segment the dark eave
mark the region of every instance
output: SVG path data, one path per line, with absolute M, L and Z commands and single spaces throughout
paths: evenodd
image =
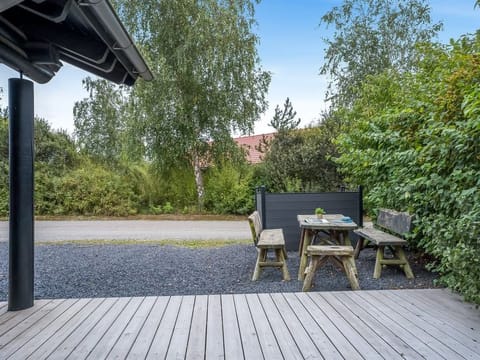
M 47 83 L 61 67 L 64 61 L 84 70 L 119 84 L 133 85 L 138 76 L 148 81 L 152 79 L 151 72 L 107 0 L 0 0 L 0 62 L 24 74 L 36 82 Z

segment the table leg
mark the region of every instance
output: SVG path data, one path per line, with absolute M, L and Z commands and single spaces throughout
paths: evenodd
M 306 230 L 307 229 L 301 228 L 301 232 L 299 244 L 299 256 L 301 256 L 302 252 L 304 239 Z
M 300 255 L 300 263 L 298 275 L 298 280 L 303 281 L 305 276 L 305 271 L 307 264 L 307 248 L 311 243 L 313 237 L 313 233 L 311 230 L 305 229 L 303 238 L 302 247 Z
M 351 246 L 351 241 L 349 235 L 349 231 L 342 231 L 343 245 L 347 246 Z
M 342 260 L 345 270 L 345 272 L 350 283 L 352 291 L 353 290 L 360 290 L 360 288 L 358 280 L 358 274 L 353 256 L 342 256 Z

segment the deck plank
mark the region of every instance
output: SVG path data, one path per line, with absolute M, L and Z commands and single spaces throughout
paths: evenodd
M 90 301 L 79 311 L 73 316 L 61 327 L 46 341 L 42 344 L 32 353 L 31 357 L 37 360 L 46 359 L 53 349 L 57 348 L 84 320 L 106 299 L 102 298 L 95 298 Z
M 188 341 L 188 345 L 186 354 L 185 359 L 190 359 L 194 360 L 199 359 L 204 359 L 205 357 L 207 322 L 208 296 L 196 296 L 194 306 L 191 326 Z
M 129 302 L 103 335 L 88 355 L 87 358 L 92 360 L 101 359 L 105 359 L 128 325 L 145 299 L 141 297 L 133 297 Z
M 423 308 L 428 313 L 440 318 L 465 332 L 465 335 L 473 337 L 478 342 L 480 342 L 480 321 L 478 311 L 476 312 L 469 309 L 466 315 L 458 315 L 465 308 L 470 308 L 471 304 L 465 304 L 461 302 L 456 303 L 458 309 L 443 306 L 441 299 L 444 297 L 445 293 L 438 292 L 420 293 L 413 293 L 408 290 L 407 291 L 394 294 L 406 301 L 410 301 Z
M 69 355 L 64 358 L 73 359 L 85 359 L 101 339 L 115 321 L 119 315 L 130 302 L 133 298 L 118 298 L 114 305 L 100 318 L 98 322 L 94 324 L 94 327 L 89 330 L 88 334 L 81 339 L 70 349 Z
M 421 339 L 432 349 L 443 357 L 448 359 L 457 358 L 460 354 L 444 344 L 438 337 L 438 332 L 432 327 L 423 328 L 420 321 L 414 317 L 406 316 L 400 310 L 397 304 L 390 306 L 382 301 L 379 294 L 375 294 L 365 292 L 356 295 L 361 297 L 366 301 L 374 303 L 377 309 L 394 321 L 399 324 L 416 338 Z M 443 334 L 442 339 L 446 338 Z
M 473 304 L 465 302 L 458 294 L 452 293 L 447 289 L 427 289 L 424 291 L 416 293 L 410 289 L 405 292 L 417 296 L 421 296 L 423 299 L 427 299 L 434 302 L 437 306 L 442 306 L 446 312 L 453 316 L 455 316 L 461 321 L 467 320 L 478 325 L 480 322 L 480 314 Z
M 162 359 L 166 356 L 170 342 L 171 337 L 173 333 L 178 314 L 182 301 L 182 296 L 171 296 L 169 302 L 165 310 L 164 316 L 162 318 L 154 338 L 152 341 L 149 351 L 146 358 L 149 359 Z
M 52 353 L 47 357 L 50 359 L 55 359 L 59 360 L 67 358 L 72 351 L 87 335 L 90 331 L 112 307 L 118 300 L 118 298 L 107 298 L 94 310 L 90 313 L 86 319 L 66 338 L 56 348 L 52 349 Z
M 157 297 L 151 311 L 138 335 L 127 356 L 127 358 L 132 359 L 144 359 L 147 355 L 160 323 L 164 315 L 167 305 L 169 301 L 169 297 Z
M 224 334 L 224 340 L 225 358 L 230 359 L 244 359 L 243 353 L 243 349 L 241 341 L 241 337 L 233 298 L 233 295 L 221 295 L 222 315 L 223 326 Z
M 399 353 L 403 358 L 410 359 L 418 359 L 422 356 L 413 348 L 383 323 L 382 317 L 373 316 L 355 301 L 344 293 L 339 293 L 335 295 L 337 301 L 341 301 L 345 306 L 355 311 L 355 315 L 360 319 L 373 331 Z
M 195 296 L 184 296 L 181 306 L 179 310 L 177 318 L 166 357 L 166 359 L 184 359 L 186 355 L 189 334 L 191 326 L 192 320 L 195 301 Z
M 368 299 L 380 302 L 392 312 L 395 312 L 416 326 L 437 339 L 442 344 L 439 349 L 442 349 L 445 345 L 447 348 L 445 354 L 451 354 L 452 357 L 461 356 L 471 360 L 477 358 L 480 353 L 480 345 L 476 343 L 472 343 L 474 349 L 469 348 L 464 342 L 464 338 L 458 336 L 458 333 L 442 331 L 439 327 L 434 325 L 436 319 L 417 311 L 406 310 L 402 303 L 398 302 L 393 303 L 385 292 L 379 293 L 366 292 L 362 294 Z
M 318 293 L 312 293 L 308 295 L 317 303 L 317 299 L 322 299 L 322 310 L 330 320 L 337 328 L 341 332 L 343 336 L 347 338 L 354 348 L 361 354 L 368 354 L 368 359 L 371 360 L 377 359 L 378 360 L 382 360 L 383 358 L 379 352 L 353 327 L 350 324 L 340 313 L 340 310 L 334 305 L 330 303 Z
M 282 294 L 278 293 L 270 295 L 284 321 L 288 326 L 289 330 L 303 357 L 309 359 L 321 359 L 322 356 L 315 344 L 312 340 L 302 324 Z
M 54 307 L 44 316 L 32 326 L 27 329 L 21 333 L 21 335 L 14 338 L 7 344 L 0 349 L 0 358 L 6 358 L 11 355 L 18 350 L 25 344 L 37 336 L 53 321 L 64 312 L 66 311 L 77 302 L 77 299 L 68 299 L 64 301 L 61 300 L 53 302 Z
M 275 337 L 275 336 L 260 302 L 259 297 L 255 294 L 247 294 L 246 297 L 255 327 L 260 345 L 265 359 L 282 359 L 282 353 Z
M 444 290 L 423 290 L 345 291 L 341 292 L 215 295 L 127 298 L 47 300 L 35 303 L 34 307 L 26 310 L 1 314 L 0 359 L 45 359 L 127 358 L 132 359 L 158 358 L 253 359 L 363 359 L 418 359 L 422 357 L 436 359 L 477 359 L 480 352 L 480 311 Z
M 12 317 L 6 322 L 2 326 L 2 334 L 0 337 L 0 349 L 2 348 L 11 341 L 19 336 L 26 330 L 30 329 L 34 324 L 45 316 L 61 303 L 63 301 L 55 302 L 52 301 L 45 305 L 30 311 L 32 308 L 25 310 L 25 313 L 11 312 L 18 317 Z
M 0 335 L 4 334 L 7 331 L 12 327 L 21 322 L 38 311 L 43 307 L 51 301 L 49 300 L 39 300 L 34 302 L 34 306 L 30 308 L 20 311 L 21 312 L 16 311 L 12 311 L 6 312 L 7 307 L 5 303 L 5 311 L 0 316 Z
M 258 296 L 271 327 L 274 333 L 283 356 L 286 359 L 303 359 L 302 355 L 290 332 L 288 327 L 283 320 L 270 295 L 271 294 L 259 294 Z
M 444 355 L 437 351 L 435 347 L 430 344 L 436 340 L 427 333 L 426 337 L 428 341 L 419 340 L 419 334 L 416 330 L 411 328 L 412 324 L 408 322 L 401 322 L 396 313 L 391 314 L 378 303 L 372 304 L 367 301 L 359 294 L 351 292 L 345 295 L 349 297 L 361 307 L 370 313 L 374 317 L 382 319 L 382 323 L 384 324 L 399 337 L 412 347 L 423 357 L 430 359 L 447 359 Z
M 346 306 L 341 302 L 339 302 L 334 294 L 325 292 L 320 295 L 332 306 L 336 308 L 339 313 L 348 323 L 353 328 L 374 348 L 376 352 L 380 354 L 385 358 L 394 360 L 395 359 L 403 359 L 401 355 L 396 350 L 392 348 L 390 344 L 383 339 L 369 327 L 367 323 L 363 322 L 356 314 L 353 309 Z
M 245 295 L 234 295 L 234 301 L 237 314 L 237 317 L 244 355 L 245 359 L 250 359 L 254 360 L 263 358 L 263 356 L 255 327 L 247 301 Z
M 343 357 L 330 340 L 326 333 L 321 328 L 307 310 L 296 294 L 292 293 L 285 293 L 283 296 L 290 306 L 296 315 L 306 331 L 324 358 L 331 360 L 344 359 Z
M 206 359 L 224 359 L 224 338 L 222 322 L 222 317 L 221 300 L 220 295 L 210 295 L 208 298 L 207 321 L 206 336 Z
M 155 297 L 145 297 L 142 302 L 124 330 L 119 336 L 117 341 L 109 353 L 106 359 L 122 359 L 126 356 L 124 355 L 129 353 L 138 335 L 150 313 L 155 303 L 156 299 Z
M 454 326 L 451 322 L 447 322 L 438 315 L 429 313 L 430 307 L 424 308 L 424 303 L 413 303 L 397 296 L 397 292 L 387 291 L 381 294 L 390 300 L 388 301 L 394 302 L 400 305 L 408 312 L 427 323 L 433 326 L 443 333 L 455 339 L 461 339 L 461 343 L 477 353 L 480 353 L 480 343 L 475 339 L 464 331 L 465 324 L 458 326 Z M 473 330 L 469 328 L 469 332 Z
M 345 359 L 364 359 L 359 353 L 331 321 L 322 310 L 326 305 L 326 301 L 316 297 L 315 301 L 305 293 L 297 294 L 299 299 L 303 304 L 312 317 L 326 334 Z
M 13 360 L 17 359 L 21 360 L 26 358 L 32 354 L 35 350 L 54 335 L 58 329 L 63 327 L 73 317 L 92 300 L 90 299 L 79 299 L 52 321 L 48 325 L 42 329 L 42 331 L 32 338 L 26 343 L 17 349 L 17 351 L 9 358 Z

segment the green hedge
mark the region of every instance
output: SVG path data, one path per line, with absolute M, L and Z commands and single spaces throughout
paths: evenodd
M 416 74 L 396 74 L 391 72 L 368 80 L 354 109 L 350 114 L 350 125 L 339 140 L 339 145 L 342 155 L 338 162 L 350 181 L 364 185 L 366 192 L 366 207 L 372 210 L 379 207 L 389 207 L 408 211 L 417 215 L 416 228 L 411 244 L 423 249 L 436 258 L 431 268 L 441 274 L 440 282 L 463 294 L 467 300 L 480 304 L 480 90 L 480 36 L 463 37 L 448 48 L 437 46 L 424 47 L 424 58 Z

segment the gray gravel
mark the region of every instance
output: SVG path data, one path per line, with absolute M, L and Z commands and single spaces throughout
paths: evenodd
M 301 291 L 302 283 L 296 280 L 299 261 L 298 252 L 288 252 L 288 266 L 292 281 L 282 281 L 280 271 L 270 268 L 264 270 L 259 280 L 255 282 L 250 281 L 257 253 L 253 245 L 232 245 L 215 248 L 199 248 L 195 249 L 171 246 L 149 245 L 65 245 L 53 244 L 37 246 L 35 250 L 35 299 L 49 298 L 110 297 L 131 296 L 242 293 L 291 292 Z M 432 288 L 434 284 L 435 275 L 425 270 L 423 261 L 411 257 L 410 262 L 416 278 L 409 281 L 397 267 L 383 269 L 382 276 L 378 281 L 372 278 L 375 259 L 375 255 L 372 249 L 365 249 L 357 261 L 361 289 Z M 314 290 L 321 291 L 348 290 L 350 286 L 345 276 L 332 266 L 326 266 L 317 272 Z M 8 243 L 0 243 L 0 301 L 7 300 L 7 276 Z

